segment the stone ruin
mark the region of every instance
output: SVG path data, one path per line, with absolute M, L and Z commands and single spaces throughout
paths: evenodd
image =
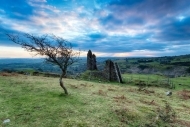
M 121 72 L 117 63 L 112 62 L 114 61 L 108 60 L 107 59 L 104 71 L 105 77 L 110 81 L 119 81 L 117 82 L 122 83 L 123 81 L 122 82 Z
M 87 54 L 87 70 L 97 70 L 96 59 L 96 57 L 94 53 L 93 55 L 90 49 Z
M 90 77 L 92 76 L 102 78 L 100 79 L 104 79 L 110 81 L 116 81 L 120 83 L 124 82 L 122 81 L 121 72 L 117 63 L 112 62 L 114 61 L 108 60 L 107 60 L 105 64 L 105 66 L 104 70 L 100 71 L 98 71 L 90 72 Z M 96 59 L 96 57 L 94 53 L 93 55 L 91 50 L 90 49 L 87 54 L 87 70 L 97 70 Z

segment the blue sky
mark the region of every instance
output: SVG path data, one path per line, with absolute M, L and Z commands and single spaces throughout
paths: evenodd
M 73 43 L 75 49 L 79 49 L 83 51 L 88 51 L 90 48 L 98 56 L 121 56 L 125 57 L 134 56 L 160 56 L 190 54 L 190 0 L 0 0 L 0 57 L 31 57 L 31 55 L 12 42 L 11 43 L 5 35 L 5 33 L 28 33 L 36 35 L 50 34 L 54 34 L 63 38 Z M 86 52 L 82 52 L 82 56 L 86 56 Z

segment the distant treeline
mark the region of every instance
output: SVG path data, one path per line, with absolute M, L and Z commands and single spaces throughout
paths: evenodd
M 182 66 L 190 66 L 190 62 L 173 62 L 175 63 L 170 63 L 171 65 Z
M 155 62 L 151 59 L 141 59 L 137 61 L 140 63 L 144 63 Z

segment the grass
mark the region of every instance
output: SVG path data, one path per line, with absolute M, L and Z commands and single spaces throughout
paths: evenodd
M 160 86 L 160 84 L 163 85 L 161 84 L 166 84 L 171 85 L 171 84 L 176 87 L 174 88 L 177 90 L 190 89 L 190 76 L 183 77 L 169 78 L 165 76 L 160 75 L 146 74 L 123 74 L 122 77 L 123 77 L 125 82 L 128 83 L 133 84 L 133 85 L 139 82 L 139 81 L 143 81 L 146 84 L 148 84 L 152 86 Z M 171 86 L 167 87 L 169 88 Z M 168 83 L 169 81 L 169 84 Z
M 33 126 L 42 127 L 93 127 L 91 126 L 100 127 L 113 127 L 122 126 L 131 127 L 140 126 L 144 127 L 149 126 L 190 126 L 190 110 L 189 112 L 190 104 L 190 91 L 174 90 L 172 96 L 166 96 L 165 93 L 168 89 L 154 87 L 146 88 L 147 90 L 139 91 L 137 87 L 127 84 L 120 85 L 116 83 L 115 84 L 90 82 L 86 81 L 69 79 L 63 79 L 66 85 L 70 94 L 66 97 L 64 94 L 58 83 L 58 78 L 54 78 L 35 76 L 15 75 L 8 75 L 0 76 L 0 126 L 9 127 L 29 127 Z M 172 109 L 176 114 L 176 118 L 171 121 L 165 121 L 158 117 L 160 111 L 165 111 L 165 105 L 166 101 L 170 105 Z M 10 119 L 10 123 L 2 124 L 5 119 Z

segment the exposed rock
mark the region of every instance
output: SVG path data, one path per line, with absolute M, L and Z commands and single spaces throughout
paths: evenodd
M 166 94 L 167 96 L 171 96 L 172 94 L 172 92 L 171 91 L 167 91 Z
M 114 64 L 111 60 L 107 60 L 106 62 L 105 69 L 104 73 L 105 73 L 108 80 L 111 81 L 117 81 L 116 72 L 115 74 Z
M 92 70 L 97 70 L 96 59 L 96 55 L 94 53 L 92 56 Z
M 91 63 L 92 53 L 90 49 L 87 54 L 87 70 L 92 70 L 92 63 L 91 65 L 92 61 Z
M 111 61 L 112 60 L 107 60 L 106 63 L 104 71 L 104 73 L 109 81 L 117 81 L 121 83 L 122 83 L 122 79 L 120 70 L 118 65 L 116 65 L 118 64 Z
M 96 57 L 94 53 L 93 55 L 90 49 L 87 54 L 87 70 L 97 70 L 96 59 Z
M 120 70 L 118 64 L 111 61 L 112 60 L 107 60 L 106 63 L 105 67 L 103 71 L 93 72 L 90 73 L 90 77 L 93 76 L 96 77 L 101 77 L 103 79 L 110 81 L 119 81 L 117 82 L 122 83 L 121 71 Z M 91 50 L 90 49 L 87 54 L 87 70 L 97 70 L 96 59 L 96 57 L 94 53 L 93 55 Z M 92 78 L 90 78 L 88 78 L 90 79 Z
M 3 121 L 3 124 L 6 124 L 10 122 L 10 119 L 7 119 Z

